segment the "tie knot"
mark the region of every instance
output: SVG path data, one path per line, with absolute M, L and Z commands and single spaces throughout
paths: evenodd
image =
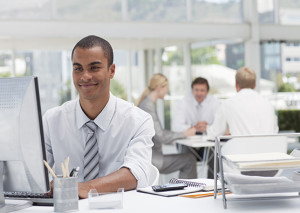
M 89 121 L 85 124 L 92 132 L 95 132 L 97 127 L 98 126 L 94 123 L 95 122 L 91 120 Z

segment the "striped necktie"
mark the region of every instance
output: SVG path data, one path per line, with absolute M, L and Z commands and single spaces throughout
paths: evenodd
M 99 172 L 99 159 L 98 144 L 95 132 L 97 128 L 97 125 L 92 121 L 90 121 L 85 124 L 88 130 L 87 138 L 85 146 L 84 163 L 84 181 L 88 181 L 94 179 L 98 176 Z

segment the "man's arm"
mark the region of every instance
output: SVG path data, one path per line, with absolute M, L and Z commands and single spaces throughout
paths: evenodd
M 148 186 L 149 170 L 151 164 L 152 148 L 153 145 L 152 138 L 155 134 L 152 119 L 150 115 L 139 109 L 137 112 L 137 120 L 141 122 L 131 127 L 135 129 L 134 131 L 134 135 L 130 142 L 125 154 L 124 162 L 120 169 L 106 176 L 97 178 L 93 180 L 78 184 L 78 192 L 80 198 L 86 198 L 90 189 L 95 189 L 99 192 L 116 192 L 118 188 L 123 188 L 126 190 L 130 190 L 134 189 L 138 187 L 144 187 Z
M 115 192 L 120 188 L 124 188 L 124 190 L 131 190 L 136 188 L 137 186 L 137 181 L 135 177 L 133 175 L 128 168 L 123 167 L 117 171 L 110 174 L 104 177 L 102 177 L 89 181 L 81 183 L 78 183 L 78 193 L 80 198 L 87 198 L 88 196 L 88 192 L 92 189 L 96 189 L 98 193 L 99 192 Z

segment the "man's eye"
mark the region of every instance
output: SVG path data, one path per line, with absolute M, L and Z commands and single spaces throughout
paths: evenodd
M 80 67 L 76 67 L 72 69 L 74 69 L 74 71 L 78 72 L 82 71 L 82 68 Z
M 94 71 L 100 69 L 100 67 L 96 66 L 92 66 L 91 69 L 92 70 Z

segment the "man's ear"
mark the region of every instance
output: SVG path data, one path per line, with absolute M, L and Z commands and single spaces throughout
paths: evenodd
M 111 80 L 114 76 L 115 72 L 115 64 L 112 64 L 109 68 L 110 75 L 109 76 Z

